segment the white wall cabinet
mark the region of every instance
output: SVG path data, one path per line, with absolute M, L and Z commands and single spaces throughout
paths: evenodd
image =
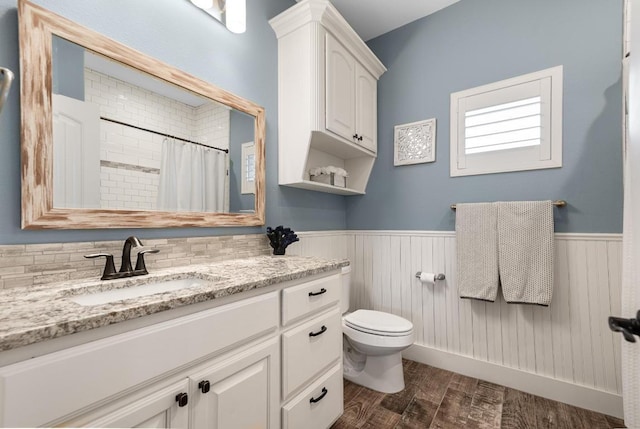
M 373 152 L 377 152 L 377 80 L 360 64 L 356 62 L 356 73 L 355 77 L 356 87 L 356 129 L 358 144 L 367 149 Z
M 352 140 L 357 144 L 356 116 L 355 112 L 356 106 L 356 84 L 355 80 L 356 66 L 356 60 L 346 48 L 331 35 L 327 33 L 326 38 L 326 128 L 345 139 Z
M 326 33 L 326 129 L 345 139 L 349 140 L 375 154 L 377 150 L 377 81 L 333 35 Z
M 344 195 L 364 194 L 377 151 L 377 80 L 387 70 L 328 0 L 302 0 L 296 5 L 269 21 L 278 38 L 279 98 L 279 184 Z M 349 173 L 346 188 L 310 181 L 309 172 L 311 168 L 330 165 L 343 168 Z
M 341 275 L 334 272 L 270 286 L 262 293 L 253 290 L 246 299 L 240 293 L 229 303 L 40 356 L 0 368 L 0 427 L 31 427 L 46 426 L 69 427 L 238 428 L 281 428 L 283 413 L 295 408 L 295 415 L 313 415 L 315 427 L 328 427 L 342 414 L 341 349 L 342 337 L 339 306 Z

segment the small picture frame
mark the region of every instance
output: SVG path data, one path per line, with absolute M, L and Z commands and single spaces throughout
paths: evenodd
M 426 120 L 410 123 L 398 125 L 394 126 L 394 166 L 408 165 L 412 164 L 433 162 L 435 161 L 436 141 L 436 119 L 432 118 Z

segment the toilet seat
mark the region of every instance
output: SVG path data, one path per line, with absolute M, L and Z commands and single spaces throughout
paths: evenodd
M 345 315 L 343 319 L 346 326 L 358 331 L 369 334 L 390 337 L 403 337 L 411 334 L 413 330 L 413 326 L 411 322 L 401 317 L 388 313 L 370 310 L 357 310 L 355 312 Z

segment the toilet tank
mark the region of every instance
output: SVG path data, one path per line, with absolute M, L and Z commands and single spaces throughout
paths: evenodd
M 342 267 L 341 272 L 342 276 L 342 280 L 341 310 L 342 314 L 346 313 L 349 309 L 350 301 L 351 270 L 351 266 L 345 266 L 347 267 Z

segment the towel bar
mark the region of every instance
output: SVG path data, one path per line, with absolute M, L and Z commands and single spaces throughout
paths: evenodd
M 556 200 L 552 202 L 553 205 L 560 208 L 563 207 L 565 207 L 567 204 L 568 203 L 564 200 Z M 453 210 L 456 210 L 456 204 L 453 204 L 449 207 Z

